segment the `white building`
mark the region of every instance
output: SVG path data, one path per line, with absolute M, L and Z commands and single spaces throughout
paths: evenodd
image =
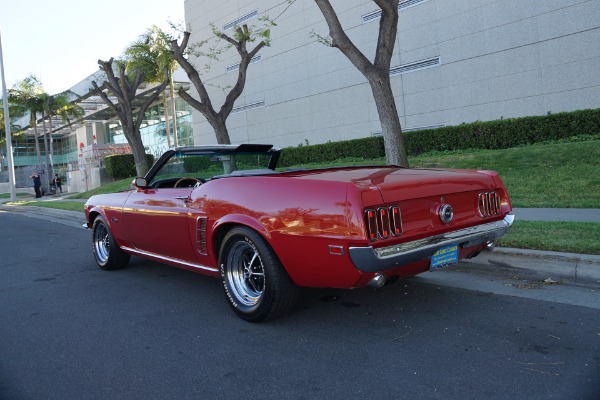
M 552 113 L 600 107 L 600 0 L 402 0 L 399 7 L 400 19 L 391 73 L 393 88 L 404 131 L 467 122 Z M 224 0 L 217 2 L 206 0 L 185 0 L 186 21 L 192 32 L 191 42 L 208 38 L 211 34 L 210 22 L 230 33 L 234 24 L 258 25 L 260 16 L 267 15 L 278 23 L 271 31 L 272 46 L 261 50 L 257 59 L 250 65 L 246 87 L 227 123 L 232 142 L 266 142 L 284 146 L 357 138 L 377 134 L 381 131 L 370 88 L 365 79 L 338 50 L 318 43 L 312 32 L 325 36 L 329 33 L 324 19 L 314 1 L 296 1 L 290 5 L 285 0 Z M 373 58 L 378 32 L 377 6 L 370 0 L 331 0 L 348 35 L 369 58 Z M 235 50 L 229 50 L 219 62 L 213 63 L 204 80 L 215 86 L 233 85 L 236 77 L 235 64 L 240 60 Z M 214 132 L 200 113 L 193 110 L 195 144 L 215 143 Z M 213 103 L 220 107 L 224 94 L 220 89 L 212 87 Z M 204 60 L 192 59 L 199 66 L 206 64 Z

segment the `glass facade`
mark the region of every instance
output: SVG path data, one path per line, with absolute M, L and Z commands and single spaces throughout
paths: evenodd
M 150 107 L 146 112 L 146 118 L 142 124 L 140 131 L 147 153 L 154 155 L 156 159 L 169 148 L 166 132 L 163 103 Z M 53 152 L 52 163 L 56 165 L 78 162 L 78 145 L 75 133 L 59 138 L 54 138 L 52 144 Z M 176 97 L 177 126 L 178 146 L 194 145 L 192 123 L 192 109 L 186 102 Z M 38 163 L 35 141 L 32 136 L 19 135 L 13 142 L 13 150 L 15 166 L 37 165 Z M 104 135 L 102 142 L 106 143 L 123 144 L 127 143 L 119 120 L 104 122 L 104 132 L 97 132 Z M 41 160 L 41 164 L 45 163 L 46 149 L 43 136 L 38 138 Z M 170 115 L 171 126 L 170 145 L 174 146 L 172 118 Z M 40 127 L 37 133 L 41 135 L 44 128 Z
M 159 104 L 149 107 L 146 111 L 146 117 L 140 129 L 141 136 L 147 152 L 157 158 L 169 148 L 169 139 L 171 147 L 175 147 L 174 138 L 173 117 L 169 115 L 170 123 L 170 138 L 167 139 L 163 104 Z M 181 99 L 176 98 L 175 103 L 177 115 L 177 146 L 184 146 L 193 145 L 192 114 L 191 106 Z M 124 144 L 128 143 L 126 139 L 119 120 L 104 124 L 109 139 L 107 143 Z
M 15 166 L 19 166 L 34 165 L 38 164 L 36 147 L 34 138 L 29 136 L 19 135 L 13 141 L 13 154 Z M 53 158 L 53 164 L 59 164 L 65 163 L 77 159 L 77 141 L 75 135 L 71 135 L 61 138 L 53 138 L 52 148 Z M 41 162 L 45 164 L 46 147 L 43 136 L 38 137 L 38 143 L 40 151 Z M 47 146 L 50 147 L 49 141 Z M 50 153 L 49 147 L 47 152 Z M 40 135 L 42 131 L 40 128 Z

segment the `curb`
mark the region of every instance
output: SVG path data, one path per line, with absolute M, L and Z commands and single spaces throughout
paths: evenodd
M 58 209 L 43 207 L 28 206 L 8 205 L 0 204 L 0 211 L 9 211 L 28 216 L 42 219 L 53 222 L 61 223 L 70 226 L 81 228 L 85 222 L 85 213 L 83 212 Z
M 484 268 L 509 268 L 519 272 L 526 272 L 542 278 L 560 279 L 579 284 L 600 284 L 600 256 L 593 255 L 522 249 L 496 247 L 492 252 L 487 251 L 470 260 L 461 261 L 474 267 L 478 265 Z

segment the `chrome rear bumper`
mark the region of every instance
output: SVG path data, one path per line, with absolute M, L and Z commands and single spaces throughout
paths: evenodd
M 491 242 L 503 236 L 510 228 L 514 221 L 514 215 L 506 215 L 504 220 L 480 225 L 422 239 L 382 248 L 364 247 L 349 247 L 349 254 L 356 268 L 364 272 L 377 272 L 418 261 L 430 257 L 440 248 L 452 244 L 460 244 L 463 248 Z

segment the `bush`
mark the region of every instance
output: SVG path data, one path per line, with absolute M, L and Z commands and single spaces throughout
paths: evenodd
M 576 136 L 594 136 L 600 134 L 600 109 L 592 109 L 529 117 L 506 119 L 484 122 L 477 122 L 446 127 L 408 132 L 404 134 L 408 155 L 413 156 L 430 152 L 475 149 L 499 149 L 515 147 L 549 141 L 563 140 Z M 321 163 L 349 157 L 368 159 L 380 158 L 385 156 L 383 137 L 370 137 L 360 139 L 305 146 L 283 148 L 279 166 L 286 167 L 308 163 Z
M 509 119 L 504 119 L 486 122 L 479 122 L 435 129 L 409 132 L 405 134 L 408 155 L 416 155 L 433 151 L 461 150 L 470 149 L 501 149 L 533 144 L 542 142 L 565 139 L 573 136 L 594 135 L 600 133 L 600 109 L 594 109 L 537 116 Z
M 355 158 L 370 159 L 379 158 L 385 155 L 382 137 L 369 137 L 359 139 L 335 142 L 329 142 L 324 144 L 310 145 L 283 149 L 278 165 L 284 167 L 308 163 L 318 163 L 331 161 L 346 158 Z
M 122 179 L 130 177 L 136 176 L 136 171 L 134 159 L 132 154 L 120 154 L 118 155 L 113 155 L 105 157 L 104 161 L 107 173 L 111 178 L 116 179 Z M 154 158 L 151 154 L 146 154 L 147 159 L 150 166 L 154 163 Z
M 210 168 L 211 164 L 210 160 L 206 157 L 200 156 L 193 156 L 191 157 L 186 157 L 183 159 L 185 172 L 189 172 L 194 173 L 200 171 L 208 170 Z

